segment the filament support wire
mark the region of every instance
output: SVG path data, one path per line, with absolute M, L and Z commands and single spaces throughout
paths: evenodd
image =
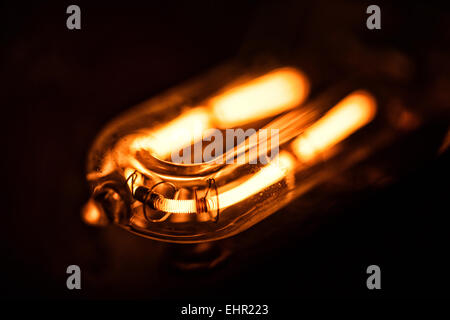
M 194 199 L 180 200 L 167 198 L 159 193 L 153 191 L 158 186 L 165 184 L 168 184 L 176 193 L 177 189 L 173 183 L 166 181 L 161 181 L 153 185 L 150 189 L 146 187 L 140 186 L 132 193 L 135 199 L 143 203 L 143 214 L 147 221 L 152 222 L 162 222 L 164 221 L 173 214 L 203 214 L 208 213 L 211 218 L 214 222 L 218 222 L 220 209 L 219 208 L 219 201 L 218 190 L 214 178 L 207 179 L 208 187 L 204 197 L 199 197 L 198 194 L 197 189 L 194 189 Z M 149 215 L 147 207 L 148 206 L 152 209 L 166 213 L 164 216 L 158 219 L 152 219 Z M 131 188 L 134 189 L 134 183 L 136 179 L 135 175 L 137 174 L 136 171 L 128 177 L 127 181 L 131 180 Z M 214 199 L 207 197 L 211 189 L 214 189 L 216 195 Z

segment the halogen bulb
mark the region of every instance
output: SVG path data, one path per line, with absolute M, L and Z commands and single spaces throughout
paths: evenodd
M 377 112 L 375 100 L 368 91 L 354 91 L 336 98 L 334 103 L 316 103 L 304 105 L 310 86 L 307 76 L 295 67 L 283 67 L 244 73 L 236 72 L 236 68 L 224 68 L 188 84 L 172 90 L 139 106 L 112 122 L 104 129 L 95 142 L 89 156 L 87 177 L 93 191 L 93 198 L 84 209 L 83 216 L 87 223 L 102 224 L 105 218 L 139 235 L 163 241 L 192 243 L 220 239 L 236 234 L 250 227 L 287 204 L 311 186 L 322 181 L 338 170 L 326 170 L 317 175 L 316 166 L 323 162 L 326 155 L 370 122 Z M 202 155 L 214 142 L 216 146 L 213 159 L 196 161 L 197 153 L 182 156 L 187 163 L 176 163 L 171 157 L 183 152 L 200 150 Z M 220 137 L 230 139 L 226 134 L 230 129 L 243 131 L 245 137 L 228 149 L 230 140 L 219 142 Z M 345 157 L 339 162 L 343 168 L 350 163 Z M 212 140 L 211 132 L 216 134 Z M 266 134 L 273 131 L 278 134 Z

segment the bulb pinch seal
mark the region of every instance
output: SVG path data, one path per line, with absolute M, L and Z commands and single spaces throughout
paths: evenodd
M 218 190 L 214 179 L 211 178 L 207 180 L 208 184 L 207 190 L 204 196 L 200 197 L 198 195 L 197 189 L 194 189 L 194 199 L 186 200 L 170 199 L 159 193 L 154 191 L 156 187 L 167 183 L 176 193 L 177 189 L 173 183 L 166 181 L 161 181 L 155 184 L 150 188 L 143 186 L 138 186 L 133 194 L 135 199 L 143 203 L 143 213 L 148 222 L 162 222 L 164 221 L 173 214 L 208 214 L 213 222 L 217 223 L 219 219 L 219 203 Z M 164 216 L 158 219 L 152 219 L 148 213 L 147 206 L 154 210 L 165 212 Z M 216 196 L 214 200 L 207 197 L 211 189 L 215 189 Z

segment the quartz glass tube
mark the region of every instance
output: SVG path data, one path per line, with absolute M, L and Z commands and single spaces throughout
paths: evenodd
M 192 243 L 220 239 L 239 233 L 272 214 L 314 186 L 323 182 L 364 159 L 386 140 L 382 117 L 377 121 L 381 108 L 375 95 L 369 89 L 351 85 L 321 93 L 310 99 L 309 95 L 311 84 L 308 76 L 298 68 L 290 66 L 275 66 L 243 71 L 242 67 L 226 65 L 182 86 L 175 88 L 136 107 L 112 121 L 99 135 L 93 145 L 88 157 L 87 178 L 91 186 L 92 196 L 82 213 L 83 219 L 90 224 L 103 224 L 113 222 L 139 235 L 163 241 Z M 244 132 L 244 139 L 229 139 L 228 132 Z M 214 144 L 215 148 L 210 159 L 201 158 Z M 179 157 L 182 152 L 184 162 L 174 161 L 174 155 Z

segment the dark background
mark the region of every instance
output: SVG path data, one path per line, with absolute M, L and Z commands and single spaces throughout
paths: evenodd
M 370 31 L 365 27 L 367 3 L 352 1 L 271 2 L 267 1 L 218 2 L 214 1 L 120 2 L 68 1 L 40 2 L 9 1 L 2 4 L 2 166 L 4 175 L 1 244 L 1 296 L 7 298 L 56 298 L 73 299 L 108 298 L 131 299 L 241 299 L 255 303 L 282 298 L 313 297 L 448 297 L 449 189 L 448 152 L 436 159 L 436 153 L 448 124 L 448 117 L 431 124 L 406 142 L 410 150 L 418 145 L 405 171 L 381 187 L 370 187 L 363 190 L 334 192 L 325 201 L 315 194 L 309 195 L 312 203 L 317 196 L 316 207 L 298 224 L 285 223 L 289 216 L 302 214 L 302 203 L 298 201 L 249 230 L 220 244 L 233 250 L 233 255 L 223 264 L 212 270 L 197 272 L 181 272 L 169 267 L 173 246 L 132 235 L 115 227 L 101 229 L 85 226 L 80 219 L 80 209 L 89 196 L 84 170 L 88 148 L 99 131 L 114 115 L 237 55 L 250 56 L 258 51 L 298 52 L 311 59 L 310 67 L 331 81 L 348 71 L 379 75 L 365 65 L 377 66 L 381 73 L 403 83 L 405 91 L 414 83 L 409 99 L 425 99 L 438 108 L 449 108 L 448 76 L 450 72 L 448 50 L 440 46 L 450 43 L 450 17 L 448 8 L 424 2 L 377 3 L 382 9 L 382 30 Z M 380 48 L 394 48 L 404 53 L 415 67 L 412 75 L 408 76 L 397 69 L 398 64 L 389 60 Z M 380 265 L 382 272 L 382 291 L 369 291 L 366 287 L 366 267 L 372 264 Z M 66 289 L 66 267 L 71 264 L 80 265 L 82 272 L 82 291 Z M 81 30 L 67 30 L 65 9 L 72 3 L 81 6 Z M 360 59 L 347 59 L 356 53 Z

